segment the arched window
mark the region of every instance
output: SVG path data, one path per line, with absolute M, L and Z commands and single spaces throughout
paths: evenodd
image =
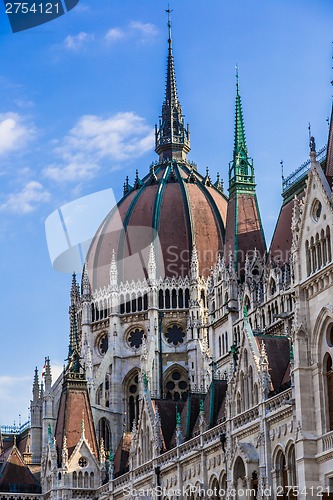
M 90 488 L 93 489 L 94 489 L 95 485 L 94 484 L 94 474 L 92 471 L 90 474 Z
M 285 456 L 281 449 L 277 454 L 275 463 L 276 477 L 277 486 L 280 486 L 285 493 L 287 491 L 288 483 L 288 481 Z M 282 496 L 282 498 L 287 498 L 287 496 Z
M 131 310 L 132 312 L 136 312 L 137 308 L 136 296 L 135 293 L 132 293 L 131 300 Z
M 144 304 L 144 310 L 147 310 L 148 308 L 148 294 L 146 293 L 145 292 L 143 300 Z
M 99 442 L 100 444 L 103 439 L 104 447 L 104 449 L 109 452 L 112 448 L 111 438 L 110 425 L 107 419 L 105 418 L 101 418 L 98 423 L 97 430 L 97 434 Z
M 183 289 L 179 289 L 178 296 L 178 306 L 181 310 L 184 306 L 184 302 Z
M 176 401 L 182 400 L 186 400 L 187 398 L 189 387 L 189 383 L 188 376 L 185 370 L 177 366 L 166 376 L 164 383 L 164 392 L 166 399 L 172 399 Z
M 139 313 L 141 310 L 142 312 L 143 306 L 142 296 L 140 292 L 138 294 L 138 309 Z
M 170 299 L 170 292 L 168 288 L 165 292 L 165 307 L 166 309 L 170 309 L 170 304 L 171 306 Z
M 328 257 L 327 262 L 331 262 L 332 258 L 331 251 L 331 245 L 330 232 L 330 228 L 328 225 L 326 229 L 327 245 L 327 255 Z
M 72 480 L 73 488 L 77 488 L 78 485 L 77 480 L 77 473 L 75 470 L 73 473 Z
M 189 299 L 190 293 L 189 295 L 189 290 L 187 287 L 185 290 L 185 308 L 188 308 L 189 306 Z
M 127 430 L 131 432 L 133 425 L 133 421 L 138 422 L 139 412 L 139 372 L 134 372 L 130 378 L 127 384 L 126 396 L 127 406 Z
M 162 289 L 160 289 L 159 292 L 159 309 L 164 309 L 164 293 Z
M 175 309 L 177 308 L 177 293 L 175 289 L 172 289 L 172 308 Z
M 131 312 L 131 308 L 130 295 L 128 294 L 126 294 L 126 302 L 125 309 L 126 313 L 130 313 Z
M 324 359 L 324 367 L 326 378 L 326 393 L 328 413 L 328 430 L 333 430 L 333 376 L 332 361 L 332 357 L 327 353 Z
M 125 306 L 124 301 L 125 303 L 124 296 L 122 293 L 120 296 L 120 314 L 124 314 L 125 312 Z
M 103 383 L 102 385 L 101 383 L 96 392 L 96 403 L 97 405 L 101 405 L 102 404 L 103 388 Z
M 88 488 L 89 486 L 89 475 L 87 471 L 84 474 L 84 488 Z
M 295 449 L 294 445 L 291 445 L 288 450 L 287 454 L 287 460 L 288 480 L 288 485 L 293 486 L 297 486 L 296 469 Z

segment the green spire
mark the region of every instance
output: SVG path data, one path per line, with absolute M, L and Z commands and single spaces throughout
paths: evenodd
M 239 90 L 239 85 L 238 66 L 236 66 L 236 94 L 235 117 L 235 130 L 234 143 L 233 160 L 229 166 L 229 191 L 231 192 L 235 190 L 235 189 L 249 191 L 247 190 L 253 191 L 255 188 L 253 161 L 248 155 L 246 142 L 245 129 L 242 106 L 241 98 Z

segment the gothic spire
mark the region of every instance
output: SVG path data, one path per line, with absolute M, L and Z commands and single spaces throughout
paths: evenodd
M 235 115 L 235 129 L 234 142 L 233 159 L 229 166 L 229 190 L 231 195 L 235 189 L 239 188 L 242 190 L 255 190 L 253 161 L 249 157 L 246 142 L 245 129 L 242 106 L 241 98 L 239 90 L 239 85 L 238 66 L 236 66 L 236 92 Z
M 33 400 L 36 401 L 39 399 L 39 379 L 37 366 L 35 369 L 33 385 Z
M 70 322 L 69 348 L 68 351 L 68 370 L 73 373 L 79 373 L 81 368 L 80 361 L 79 349 L 78 336 L 78 329 L 76 311 L 76 304 L 77 290 L 76 277 L 75 272 L 72 277 L 71 296 L 71 304 L 69 308 Z
M 166 78 L 165 99 L 162 106 L 162 115 L 160 120 L 159 127 L 155 126 L 155 141 L 156 145 L 155 150 L 159 155 L 161 160 L 165 158 L 181 158 L 185 159 L 187 154 L 190 150 L 190 136 L 188 127 L 185 129 L 181 106 L 178 99 L 173 52 L 173 46 L 171 28 L 171 10 L 168 8 L 166 12 L 168 13 L 168 47 L 167 70 Z

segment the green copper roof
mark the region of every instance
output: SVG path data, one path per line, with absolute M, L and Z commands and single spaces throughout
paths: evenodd
M 255 189 L 255 184 L 253 162 L 248 154 L 246 142 L 245 129 L 242 106 L 241 98 L 239 90 L 238 73 L 238 66 L 236 69 L 236 94 L 235 117 L 235 129 L 234 144 L 233 159 L 229 166 L 229 189 L 231 193 L 236 189 L 239 191 L 243 190 L 246 191 Z

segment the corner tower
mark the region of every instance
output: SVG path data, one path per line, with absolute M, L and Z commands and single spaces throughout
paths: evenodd
M 244 271 L 244 265 L 247 252 L 257 250 L 261 256 L 265 254 L 266 250 L 266 244 L 257 199 L 253 160 L 249 157 L 246 143 L 245 130 L 242 107 L 238 78 L 238 67 L 236 70 L 236 95 L 235 118 L 235 130 L 233 159 L 229 165 L 229 197 L 227 214 L 225 254 L 228 260 L 231 251 L 234 255 L 234 260 L 236 269 L 241 276 Z

